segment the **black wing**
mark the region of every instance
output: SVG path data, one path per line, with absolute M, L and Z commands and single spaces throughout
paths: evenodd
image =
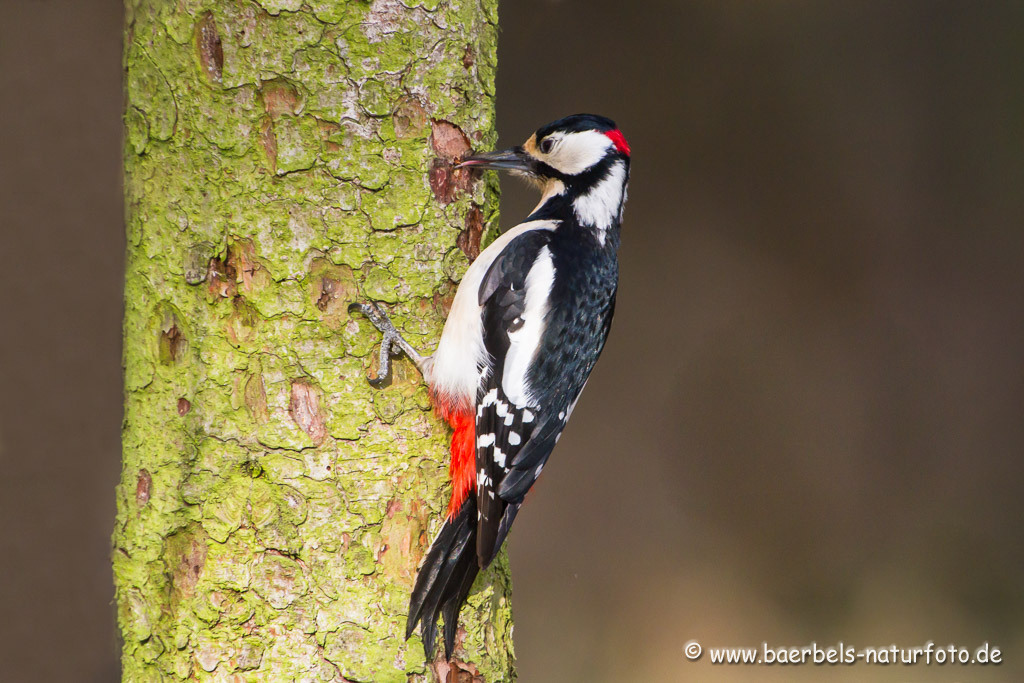
M 522 330 L 527 300 L 527 279 L 531 269 L 551 239 L 551 230 L 540 229 L 527 232 L 514 239 L 491 265 L 480 286 L 479 297 L 482 313 L 485 345 L 491 358 L 491 371 L 482 384 L 477 402 L 476 428 L 477 448 L 476 452 L 478 521 L 477 526 L 477 556 L 480 567 L 487 566 L 499 550 L 522 500 L 510 501 L 499 496 L 497 492 L 511 466 L 512 461 L 531 440 L 538 418 L 538 408 L 522 402 L 518 404 L 508 397 L 504 384 L 504 369 L 513 336 Z
M 490 374 L 484 379 L 477 403 L 476 431 L 477 505 L 477 557 L 481 568 L 488 565 L 501 546 L 525 496 L 541 472 L 604 345 L 614 309 L 617 267 L 613 254 L 593 250 L 554 230 L 534 230 L 517 237 L 491 265 L 480 289 L 485 345 L 492 359 Z
M 551 292 L 543 339 L 531 369 L 530 384 L 538 395 L 544 396 L 546 405 L 540 409 L 529 440 L 508 464 L 509 468 L 498 489 L 498 496 L 509 502 L 520 502 L 537 479 L 573 410 L 588 377 L 605 345 L 614 313 L 618 271 L 613 252 L 589 249 L 571 236 L 562 240 L 555 232 L 551 247 L 555 257 L 556 278 Z

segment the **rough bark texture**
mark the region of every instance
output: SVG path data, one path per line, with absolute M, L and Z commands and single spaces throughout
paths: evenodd
M 128 250 L 125 308 L 125 426 L 114 558 L 125 681 L 176 680 L 331 681 L 512 680 L 508 566 L 504 556 L 479 579 L 464 615 L 456 666 L 424 662 L 419 637 L 404 642 L 405 613 L 418 562 L 440 524 L 447 500 L 447 428 L 431 414 L 427 393 L 411 364 L 398 362 L 392 386 L 376 392 L 365 382 L 379 338 L 368 323 L 348 317 L 348 301 L 384 301 L 409 340 L 430 350 L 439 334 L 457 279 L 497 220 L 493 189 L 451 169 L 450 160 L 467 148 L 493 145 L 496 0 L 260 0 L 128 0 L 126 32 L 126 179 Z

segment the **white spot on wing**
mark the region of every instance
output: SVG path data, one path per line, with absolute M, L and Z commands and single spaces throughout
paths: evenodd
M 521 444 L 521 437 L 519 433 L 512 431 L 508 433 L 507 439 L 509 444 L 514 446 Z
M 522 420 L 524 424 L 532 423 L 535 417 L 534 413 L 527 409 L 523 411 L 523 418 Z
M 486 447 L 495 444 L 495 436 L 492 432 L 491 434 L 487 434 L 481 435 L 477 438 L 477 448 Z
M 500 448 L 496 447 L 493 450 L 493 457 L 494 461 L 499 467 L 505 467 L 506 455 Z

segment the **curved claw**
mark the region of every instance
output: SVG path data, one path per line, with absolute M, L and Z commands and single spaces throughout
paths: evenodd
M 375 379 L 368 378 L 368 382 L 375 388 L 380 388 L 388 384 L 390 377 L 390 360 L 392 356 L 404 353 L 422 370 L 424 359 L 414 348 L 405 341 L 384 312 L 375 302 L 365 303 L 353 302 L 348 307 L 349 313 L 361 312 L 383 335 L 381 343 L 377 376 Z
M 357 312 L 361 313 L 371 321 L 378 330 L 385 332 L 389 328 L 394 329 L 390 322 L 386 316 L 376 303 L 364 303 L 354 302 L 349 305 L 347 310 L 351 314 Z
M 363 314 L 383 335 L 380 350 L 377 377 L 367 377 L 368 383 L 375 388 L 381 388 L 387 385 L 390 379 L 390 353 L 393 341 L 393 335 L 397 335 L 397 331 L 383 312 L 374 302 L 367 303 L 352 302 L 347 309 L 350 314 L 358 312 Z
M 389 384 L 391 375 L 390 363 L 391 339 L 386 332 L 381 341 L 377 374 L 376 378 L 367 377 L 367 381 L 373 387 L 379 389 L 384 387 Z

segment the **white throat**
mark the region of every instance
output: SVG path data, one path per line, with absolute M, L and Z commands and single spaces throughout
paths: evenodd
M 565 191 L 565 186 L 560 180 L 552 179 L 547 182 L 544 187 L 541 199 L 531 212 L 531 215 L 537 211 L 550 199 L 555 196 L 562 195 Z

